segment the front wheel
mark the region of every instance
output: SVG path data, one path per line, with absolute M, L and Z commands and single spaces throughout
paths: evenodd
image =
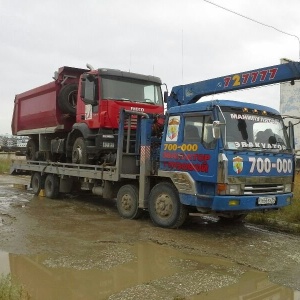
M 138 194 L 139 196 L 138 188 L 134 185 L 129 184 L 121 187 L 118 192 L 117 197 L 117 208 L 119 213 L 123 218 L 130 219 L 136 219 L 141 215 L 142 211 L 138 206 Z
M 150 217 L 155 225 L 166 228 L 177 228 L 181 226 L 187 218 L 188 212 L 187 207 L 180 202 L 179 196 L 173 185 L 169 183 L 165 182 L 166 183 L 160 183 L 154 186 L 150 193 L 149 200 L 149 205 L 148 205 Z

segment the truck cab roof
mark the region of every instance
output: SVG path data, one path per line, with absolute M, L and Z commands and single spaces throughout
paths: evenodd
M 213 100 L 211 101 L 204 101 L 196 103 L 183 105 L 170 108 L 168 112 L 172 114 L 187 112 L 203 111 L 212 110 L 214 106 L 219 105 L 217 106 L 224 107 L 233 107 L 243 109 L 241 108 L 255 109 L 268 112 L 275 115 L 280 115 L 278 111 L 272 108 L 265 106 L 257 104 L 242 102 L 231 100 Z

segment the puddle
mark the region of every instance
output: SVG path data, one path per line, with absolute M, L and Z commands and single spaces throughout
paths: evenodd
M 87 253 L 84 257 L 45 255 L 38 255 L 32 256 L 9 254 L 0 251 L 0 273 L 8 274 L 10 272 L 12 276 L 16 277 L 29 293 L 32 300 L 63 299 L 107 299 L 111 300 L 124 299 L 197 299 L 216 300 L 220 299 L 257 300 L 300 300 L 300 292 L 269 282 L 267 274 L 233 263 L 229 260 L 213 257 L 191 255 L 175 249 L 150 242 L 143 242 L 135 244 L 111 243 L 106 244 L 99 243 L 98 253 Z

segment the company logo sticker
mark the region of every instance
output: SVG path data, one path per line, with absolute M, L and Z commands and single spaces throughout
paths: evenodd
M 171 116 L 168 122 L 168 126 L 167 131 L 166 141 L 177 141 L 178 135 L 179 126 L 180 122 L 180 117 L 178 116 L 173 116 L 172 118 Z
M 233 160 L 233 170 L 238 174 L 240 174 L 242 172 L 243 168 L 243 158 L 238 156 L 236 157 L 234 157 Z

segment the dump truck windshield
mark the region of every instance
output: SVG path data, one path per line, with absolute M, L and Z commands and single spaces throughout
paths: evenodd
M 158 105 L 162 106 L 163 104 L 161 89 L 160 85 L 156 83 L 152 82 L 120 77 L 106 76 L 108 77 L 102 77 L 102 99 L 112 99 L 117 100 L 130 101 L 144 103 Z
M 239 150 L 247 149 L 260 150 L 280 150 L 291 151 L 289 142 L 283 121 L 279 118 L 262 115 L 245 113 L 229 112 L 224 111 L 224 116 L 226 120 L 226 130 L 223 125 L 222 132 L 222 136 L 226 149 Z

